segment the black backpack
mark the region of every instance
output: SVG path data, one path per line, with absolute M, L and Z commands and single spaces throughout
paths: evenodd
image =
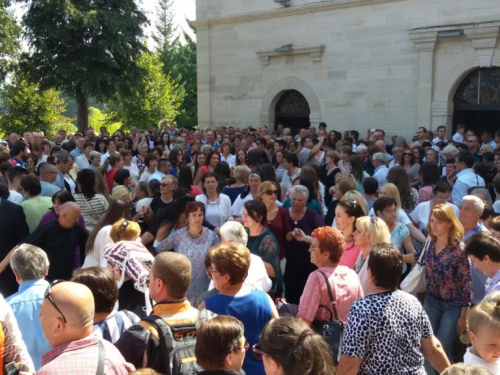
M 159 346 L 148 354 L 148 361 L 146 367 L 152 368 L 159 373 L 169 375 L 193 375 L 202 370 L 200 366 L 197 364 L 195 355 L 196 333 L 201 324 L 217 315 L 205 309 L 204 309 L 199 312 L 198 317 L 195 323 L 188 323 L 184 322 L 169 324 L 160 317 L 153 315 L 148 316 L 142 319 L 155 327 L 158 333 Z

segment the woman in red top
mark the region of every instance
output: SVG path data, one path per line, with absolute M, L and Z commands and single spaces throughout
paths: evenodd
M 108 157 L 109 165 L 112 169 L 107 172 L 107 176 L 106 178 L 108 190 L 111 191 L 114 185 L 114 176 L 117 170 L 122 169 L 124 165 L 124 161 L 122 156 L 119 154 L 113 154 Z M 107 164 L 106 162 L 105 165 Z
M 360 252 L 360 248 L 355 245 L 353 235 L 355 229 L 356 219 L 365 215 L 361 206 L 355 200 L 343 200 L 338 202 L 335 211 L 335 221 L 337 229 L 341 232 L 344 237 L 346 242 L 345 249 L 339 262 L 339 264 L 353 269 Z
M 215 168 L 215 166 L 219 163 L 220 159 L 220 155 L 216 152 L 215 151 L 211 151 L 207 156 L 206 158 L 205 165 L 201 167 L 200 168 L 197 173 L 194 179 L 194 185 L 198 185 L 199 181 L 200 182 L 203 175 L 208 172 L 214 172 Z
M 280 267 L 282 272 L 284 273 L 285 265 L 285 243 L 286 235 L 290 230 L 287 210 L 284 208 L 279 206 L 275 203 L 277 199 L 277 193 L 280 189 L 279 185 L 271 181 L 264 181 L 259 186 L 257 194 L 255 198 L 256 200 L 260 200 L 266 205 L 267 213 L 267 218 L 264 225 L 274 234 L 280 247 Z M 277 296 L 279 297 L 281 293 L 278 289 Z

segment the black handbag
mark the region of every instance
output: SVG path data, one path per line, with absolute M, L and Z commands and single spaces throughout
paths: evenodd
M 336 303 L 327 277 L 324 273 L 320 271 L 324 278 L 326 283 L 334 315 L 335 320 L 331 319 L 333 318 L 331 310 L 326 306 L 320 304 L 319 308 L 326 308 L 330 314 L 330 319 L 327 321 L 318 321 L 316 320 L 312 322 L 311 326 L 317 333 L 323 337 L 323 338 L 331 348 L 334 362 L 337 365 L 339 361 L 342 343 L 342 339 L 344 328 L 344 324 L 339 319 L 336 307 Z

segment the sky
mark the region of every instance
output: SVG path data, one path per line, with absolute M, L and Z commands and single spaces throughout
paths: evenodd
M 186 21 L 186 18 L 190 20 L 195 20 L 196 16 L 196 11 L 195 0 L 172 0 L 173 4 L 174 24 L 179 28 L 179 32 L 182 33 L 181 29 L 182 30 L 186 30 L 193 38 L 195 36 L 191 31 Z M 149 18 L 152 25 L 154 24 L 155 20 L 156 9 L 158 2 L 157 0 L 142 0 L 141 2 L 142 6 L 147 13 L 148 18 Z

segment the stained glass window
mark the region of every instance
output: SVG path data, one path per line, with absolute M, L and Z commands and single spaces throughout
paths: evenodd
M 461 110 L 472 109 L 477 109 L 477 106 L 500 106 L 500 68 L 480 68 L 470 73 L 462 82 L 456 92 L 454 100 L 456 108 Z

